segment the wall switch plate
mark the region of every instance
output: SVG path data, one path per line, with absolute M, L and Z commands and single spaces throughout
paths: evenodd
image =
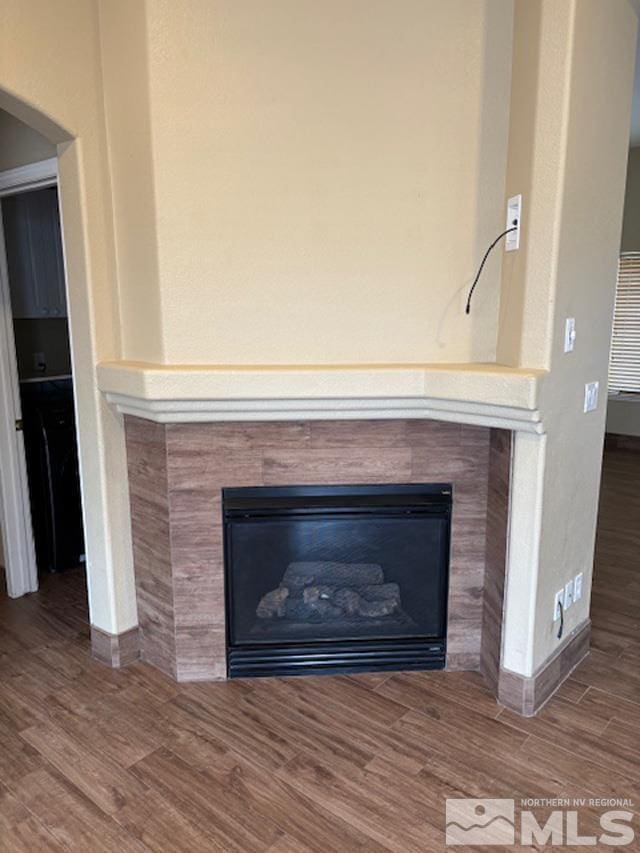
M 576 337 L 575 324 L 575 318 L 567 318 L 565 322 L 564 353 L 567 353 L 573 351 Z
M 574 599 L 574 580 L 572 579 L 565 584 L 564 599 L 564 609 L 567 610 L 570 608 L 573 603 Z
M 506 228 L 510 228 L 517 224 L 517 230 L 511 232 L 506 235 L 505 251 L 513 251 L 519 249 L 520 242 L 522 207 L 522 195 L 519 194 L 508 199 L 507 205 Z
M 598 404 L 599 382 L 585 383 L 584 408 L 585 413 L 597 410 Z
M 581 572 L 577 574 L 574 580 L 574 588 L 573 597 L 574 603 L 578 601 L 582 598 L 583 580 L 583 573 Z
M 561 609 L 560 605 L 564 606 L 564 595 L 565 591 L 564 588 L 556 593 L 554 601 L 554 622 L 560 619 L 561 615 Z

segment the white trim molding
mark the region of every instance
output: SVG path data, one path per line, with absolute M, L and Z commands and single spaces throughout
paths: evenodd
M 56 157 L 29 164 L 0 172 L 0 198 L 5 195 L 12 195 L 22 192 L 57 185 L 58 175 L 58 162 Z
M 498 365 L 429 365 L 314 367 L 297 366 L 285 367 L 177 366 L 121 361 L 100 363 L 97 368 L 98 384 L 110 403 L 121 413 L 163 423 L 184 422 L 423 418 L 490 426 L 541 434 L 545 430 L 538 407 L 539 389 L 546 372 L 503 367 Z
M 397 419 L 418 418 L 456 422 L 538 433 L 544 432 L 542 424 L 537 418 L 537 413 L 503 407 L 494 407 L 470 403 L 456 405 L 450 402 L 430 399 L 384 398 L 316 399 L 311 401 L 298 399 L 276 400 L 251 399 L 199 401 L 195 400 L 173 401 L 146 400 L 107 392 L 107 400 L 122 414 L 131 415 L 162 423 L 186 422 L 311 420 Z
M 17 423 L 22 417 L 20 400 L 7 262 L 1 204 L 0 205 L 0 457 L 3 461 L 0 479 L 0 526 L 2 530 L 7 590 L 10 597 L 18 597 L 38 589 L 37 567 L 33 534 L 23 434 Z

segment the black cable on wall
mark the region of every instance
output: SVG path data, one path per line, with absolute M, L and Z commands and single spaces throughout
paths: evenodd
M 493 249 L 501 239 L 510 233 L 517 230 L 518 226 L 518 220 L 513 220 L 513 225 L 500 234 L 489 246 L 485 253 L 471 287 L 466 304 L 465 314 L 469 314 L 470 312 L 472 295 L 480 278 L 483 269 L 489 255 Z

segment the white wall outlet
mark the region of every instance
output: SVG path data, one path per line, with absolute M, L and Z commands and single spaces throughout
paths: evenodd
M 581 572 L 577 574 L 574 580 L 574 588 L 573 597 L 574 603 L 578 601 L 582 598 L 583 584 L 583 573 Z
M 522 195 L 519 194 L 508 199 L 507 204 L 506 229 L 516 226 L 516 230 L 511 232 L 506 235 L 505 248 L 506 251 L 513 251 L 519 249 L 520 243 L 522 208 Z
M 569 609 L 573 603 L 574 599 L 574 580 L 572 579 L 565 584 L 564 599 L 564 605 L 565 611 Z
M 565 592 L 564 588 L 556 593 L 554 601 L 554 622 L 560 619 L 561 615 L 561 606 L 564 607 L 564 596 Z
M 573 351 L 576 337 L 575 322 L 575 318 L 567 318 L 565 322 L 564 353 L 567 353 Z
M 598 406 L 599 382 L 585 383 L 584 406 L 584 413 L 595 411 Z

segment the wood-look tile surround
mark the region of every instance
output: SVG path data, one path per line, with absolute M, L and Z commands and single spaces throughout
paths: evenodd
M 509 435 L 483 427 L 423 420 L 273 422 L 247 423 L 161 424 L 126 416 L 126 427 L 134 550 L 142 658 L 182 681 L 226 679 L 226 653 L 221 488 L 233 486 L 450 482 L 454 485 L 451 550 L 447 668 L 452 669 L 479 669 L 483 627 L 495 637 L 500 610 L 495 597 L 500 575 L 499 556 L 493 555 L 491 619 L 484 613 L 483 596 L 487 542 L 488 493 L 506 498 L 503 462 L 509 446 Z M 492 536 L 505 516 L 497 502 L 491 514 Z M 489 471 L 496 469 L 496 486 L 489 489 Z M 485 643 L 485 659 L 492 654 Z
M 510 431 L 492 430 L 490 436 L 485 577 L 483 588 L 483 617 L 480 668 L 488 684 L 497 692 L 501 657 L 502 631 L 507 543 L 511 466 L 512 437 Z

